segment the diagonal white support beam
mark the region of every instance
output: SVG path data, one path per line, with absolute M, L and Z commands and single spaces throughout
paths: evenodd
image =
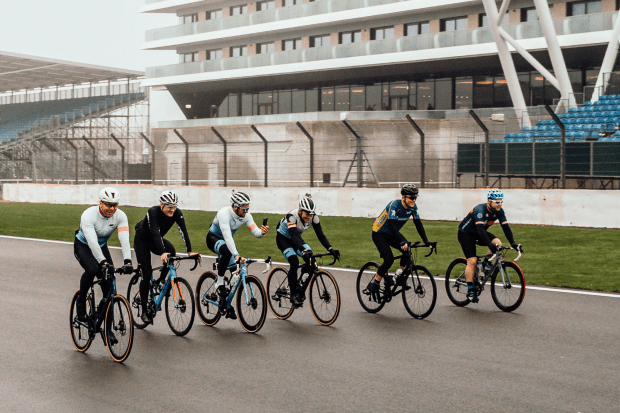
M 620 37 L 620 13 L 618 13 L 614 27 L 601 67 L 595 86 L 591 101 L 594 102 L 598 100 L 601 94 L 605 92 L 609 78 L 604 75 L 612 72 L 618 53 Z
M 507 11 L 511 0 L 503 0 L 503 1 L 498 13 L 498 22 L 502 22 Z

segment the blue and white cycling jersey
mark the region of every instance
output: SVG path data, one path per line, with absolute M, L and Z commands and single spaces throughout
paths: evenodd
M 115 230 L 118 230 L 118 235 L 121 246 L 124 259 L 131 259 L 131 252 L 129 238 L 129 229 L 127 216 L 122 210 L 117 210 L 111 218 L 106 218 L 102 216 L 99 210 L 99 206 L 93 206 L 84 211 L 81 217 L 80 227 L 75 237 L 81 242 L 89 246 L 98 263 L 106 259 L 101 250 Z
M 263 236 L 260 227 L 257 226 L 253 219 L 252 215 L 248 212 L 245 217 L 241 217 L 233 211 L 232 206 L 228 206 L 219 210 L 214 219 L 209 229 L 209 231 L 219 238 L 223 238 L 229 250 L 234 256 L 239 255 L 234 242 L 233 237 L 235 233 L 241 226 L 246 225 L 255 237 L 259 238 Z

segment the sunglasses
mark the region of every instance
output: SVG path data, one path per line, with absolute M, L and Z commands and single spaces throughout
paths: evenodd
M 411 200 L 415 200 L 413 201 L 417 200 L 417 197 L 409 196 L 407 196 L 405 197 Z
M 246 208 L 238 207 L 240 209 L 245 213 L 247 213 L 249 211 L 249 207 Z
M 110 208 L 116 208 L 119 206 L 117 205 L 119 204 L 115 203 L 102 202 L 105 207 Z
M 503 204 L 503 200 L 492 200 L 492 202 L 498 205 L 502 205 Z

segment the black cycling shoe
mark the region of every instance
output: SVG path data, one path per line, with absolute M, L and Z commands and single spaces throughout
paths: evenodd
M 108 340 L 109 344 L 113 346 L 117 344 L 118 344 L 118 340 L 115 336 L 113 332 L 109 331 L 111 332 L 108 332 Z
M 369 283 L 363 293 L 370 296 L 370 297 L 373 301 L 378 302 L 380 301 L 380 284 L 374 281 L 376 280 L 374 279 L 369 282 Z
M 467 297 L 471 302 L 476 303 L 479 301 L 476 293 L 474 289 L 469 289 L 467 293 Z
M 143 311 L 142 316 L 141 314 L 141 319 L 146 325 L 151 324 L 153 324 L 153 320 L 148 311 Z
M 303 306 L 303 297 L 298 293 L 294 293 L 291 297 L 291 303 L 294 307 L 298 308 Z
M 226 313 L 225 318 L 235 320 L 237 319 L 237 316 L 235 311 L 233 307 L 229 307 L 226 311 Z
M 88 317 L 86 313 L 86 303 L 81 303 L 79 299 L 76 302 L 76 316 L 77 320 L 81 322 L 86 323 L 88 322 Z

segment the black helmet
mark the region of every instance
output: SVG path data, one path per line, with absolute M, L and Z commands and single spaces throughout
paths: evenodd
M 417 187 L 413 184 L 405 184 L 401 189 L 401 195 L 406 196 L 412 196 L 417 198 L 419 193 L 419 191 Z

